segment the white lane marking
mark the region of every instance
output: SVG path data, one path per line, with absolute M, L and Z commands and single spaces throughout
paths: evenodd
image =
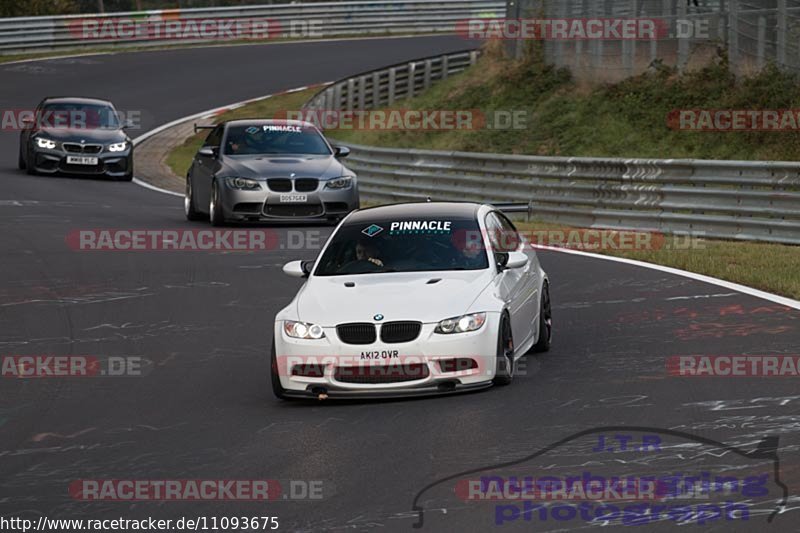
M 167 194 L 169 195 L 183 198 L 184 194 L 179 193 L 160 188 L 134 177 L 133 182 L 134 183 L 142 187 L 161 193 Z
M 667 298 L 666 297 L 666 301 L 688 300 L 697 299 L 722 298 L 734 296 L 738 296 L 738 293 L 724 293 L 722 294 L 706 294 L 702 295 L 682 296 Z
M 721 287 L 795 309 L 800 311 L 800 301 L 784 297 L 749 287 L 735 283 L 704 275 L 674 268 L 625 258 L 596 254 L 575 250 L 537 245 L 531 245 L 538 249 L 566 253 L 596 259 L 616 262 L 649 269 L 687 278 Z
M 0 63 L 0 68 L 10 65 L 15 65 L 23 63 L 29 63 L 53 60 L 57 60 L 75 58 L 96 56 L 105 55 L 113 55 L 121 52 L 113 51 L 107 52 L 100 52 L 76 54 L 57 56 L 52 56 L 37 58 L 23 59 Z
M 317 87 L 323 87 L 331 84 L 334 82 L 327 82 L 319 84 L 299 87 L 250 99 L 189 115 L 175 120 L 157 127 L 132 140 L 134 146 L 143 142 L 149 138 L 167 129 L 192 120 L 212 118 L 226 111 L 239 108 L 245 105 L 256 102 L 265 100 L 273 97 L 298 92 Z M 138 178 L 134 177 L 133 182 L 138 185 L 151 190 L 169 195 L 183 198 L 184 194 L 171 191 L 155 186 Z

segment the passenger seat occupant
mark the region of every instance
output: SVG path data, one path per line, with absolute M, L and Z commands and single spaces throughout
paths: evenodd
M 481 268 L 485 260 L 485 251 L 482 242 L 478 241 L 473 241 L 467 240 L 464 244 L 461 251 L 462 257 L 457 263 L 471 269 L 473 268 L 477 269 Z

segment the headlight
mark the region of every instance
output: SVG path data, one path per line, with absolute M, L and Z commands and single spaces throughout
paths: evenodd
M 352 177 L 341 177 L 339 178 L 333 179 L 327 182 L 325 186 L 330 189 L 344 189 L 350 187 L 352 182 Z
M 36 139 L 38 147 L 48 149 L 54 149 L 56 146 L 56 142 L 46 138 L 38 137 Z
M 447 319 L 440 322 L 435 329 L 435 333 L 444 334 L 464 333 L 478 330 L 486 323 L 486 313 L 476 313 L 474 314 L 466 315 L 459 317 Z
M 245 178 L 237 177 L 227 177 L 227 183 L 230 188 L 240 190 L 257 190 L 261 189 L 261 185 L 257 180 Z
M 310 339 L 317 340 L 325 337 L 322 327 L 318 325 L 292 321 L 284 321 L 284 331 L 289 337 L 301 339 Z
M 127 147 L 127 142 L 123 141 L 123 142 L 111 144 L 108 147 L 108 151 L 113 152 L 119 152 L 124 151 Z

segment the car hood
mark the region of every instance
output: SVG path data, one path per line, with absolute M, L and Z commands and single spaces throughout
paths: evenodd
M 347 322 L 373 322 L 375 315 L 382 314 L 385 321 L 421 321 L 425 323 L 432 323 L 464 314 L 492 280 L 491 269 L 478 271 L 435 272 L 419 273 L 392 273 L 326 277 L 312 277 L 301 290 L 296 299 L 299 320 L 328 327 Z M 346 287 L 345 283 L 354 283 L 354 287 Z
M 87 143 L 100 143 L 104 144 L 116 142 L 120 142 L 126 140 L 127 136 L 123 130 L 115 129 L 97 129 L 75 128 L 42 128 L 37 133 L 42 136 L 60 142 L 75 142 L 79 143 L 84 140 Z
M 344 166 L 333 156 L 297 155 L 278 155 L 274 156 L 225 156 L 225 165 L 234 173 L 239 176 L 252 178 L 289 177 L 293 174 L 299 177 L 313 177 L 322 179 L 335 178 L 348 174 Z

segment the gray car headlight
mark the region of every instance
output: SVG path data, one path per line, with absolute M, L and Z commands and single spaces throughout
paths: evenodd
M 260 190 L 261 188 L 259 181 L 253 179 L 238 177 L 228 177 L 226 180 L 228 186 L 233 189 L 240 190 Z
M 443 320 L 437 326 L 434 333 L 445 334 L 452 334 L 469 332 L 478 330 L 486 323 L 486 312 L 481 312 Z
M 345 189 L 350 187 L 352 183 L 352 177 L 347 176 L 343 177 L 337 178 L 327 181 L 325 187 L 331 189 Z
M 111 152 L 120 152 L 124 151 L 127 147 L 127 143 L 128 142 L 124 141 L 123 142 L 115 143 L 109 145 L 108 147 L 108 151 Z
M 37 146 L 40 148 L 50 149 L 54 149 L 57 144 L 55 141 L 46 138 L 40 137 L 36 137 Z
M 325 337 L 323 328 L 319 325 L 287 320 L 283 325 L 284 331 L 286 335 L 293 338 L 317 340 Z

